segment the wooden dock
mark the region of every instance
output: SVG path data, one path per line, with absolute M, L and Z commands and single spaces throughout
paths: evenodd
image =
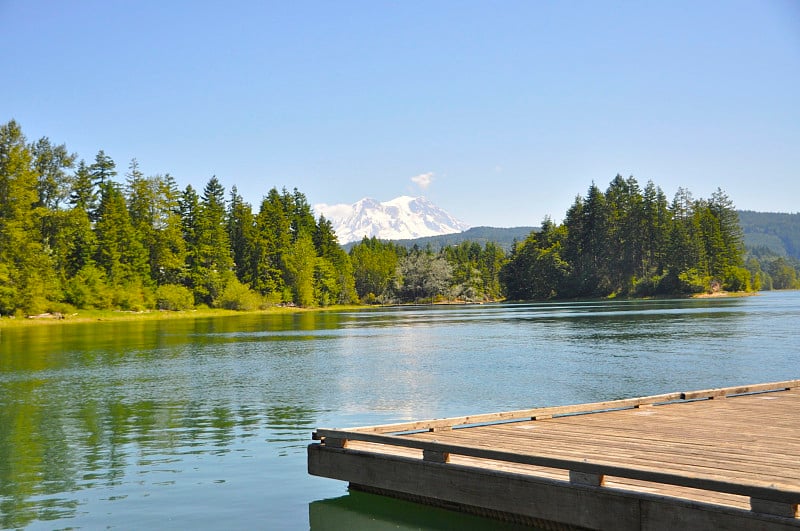
M 545 408 L 348 429 L 317 429 L 308 448 L 308 469 L 310 474 L 346 481 L 353 488 L 554 529 L 673 530 L 678 529 L 797 530 L 800 526 L 800 379 L 783 382 L 670 394 L 589 404 Z

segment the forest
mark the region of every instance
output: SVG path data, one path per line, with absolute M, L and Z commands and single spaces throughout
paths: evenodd
M 708 199 L 694 199 L 689 191 L 681 188 L 670 203 L 660 188 L 650 181 L 643 190 L 632 176 L 626 179 L 617 174 L 604 192 L 593 183 L 584 197 L 577 196 L 560 226 L 545 218 L 540 230 L 515 247 L 501 277 L 508 297 L 514 299 L 533 299 L 626 296 L 647 296 L 722 291 L 748 291 L 761 289 L 763 276 L 756 266 L 751 270 L 745 268 L 743 234 L 733 202 L 719 189 Z
M 309 307 L 356 304 L 536 299 L 684 294 L 718 290 L 743 291 L 797 284 L 794 265 L 779 271 L 762 270 L 759 256 L 746 257 L 738 216 L 730 199 L 720 189 L 709 199 L 695 199 L 682 188 L 671 201 L 650 181 L 642 191 L 634 178 L 616 177 L 604 193 L 593 183 L 585 197 L 577 197 L 559 226 L 548 219 L 507 252 L 494 241 L 467 241 L 434 249 L 431 245 L 408 247 L 367 237 L 346 251 L 340 246 L 330 222 L 321 216 L 316 218 L 305 196 L 298 190 L 271 188 L 255 210 L 233 187 L 228 192 L 213 175 L 201 191 L 188 186 L 181 190 L 169 174 L 144 176 L 134 158 L 122 176 L 114 160 L 100 150 L 90 163 L 45 137 L 29 143 L 16 120 L 0 126 L 0 315 L 26 316 L 48 312 L 65 314 L 79 309 L 180 310 L 205 307 L 250 310 L 282 305 Z

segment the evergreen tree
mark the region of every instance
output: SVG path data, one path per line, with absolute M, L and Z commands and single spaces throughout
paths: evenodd
M 181 194 L 178 203 L 182 239 L 185 243 L 186 259 L 185 257 L 186 272 L 185 285 L 195 293 L 195 289 L 198 283 L 202 281 L 202 274 L 200 270 L 200 263 L 198 257 L 198 245 L 197 226 L 200 208 L 199 197 L 197 193 L 191 185 L 188 185 Z
M 233 275 L 233 260 L 231 254 L 226 219 L 225 190 L 214 175 L 209 181 L 204 189 L 197 215 L 195 232 L 196 244 L 196 254 L 194 258 L 196 263 L 194 286 L 195 296 L 198 301 L 212 305 L 222 292 L 227 282 Z
M 669 238 L 670 224 L 670 218 L 666 196 L 660 188 L 656 187 L 652 181 L 648 181 L 644 191 L 642 207 L 644 222 L 642 244 L 642 264 L 639 276 L 644 279 L 659 279 L 663 274 L 667 252 L 667 242 Z M 653 293 L 643 293 L 648 295 Z
M 136 230 L 132 223 L 123 194 L 118 184 L 112 181 L 105 181 L 100 185 L 101 197 L 95 229 L 97 244 L 94 261 L 104 272 L 111 286 L 138 289 L 150 282 L 147 254 Z
M 0 313 L 13 313 L 18 310 L 30 313 L 38 313 L 46 309 L 50 300 L 59 300 L 59 286 L 50 255 L 42 244 L 41 223 L 44 207 L 39 207 L 38 176 L 33 164 L 33 156 L 19 125 L 13 120 L 0 127 L 0 281 Z
M 331 304 L 347 304 L 357 301 L 358 297 L 356 292 L 352 266 L 349 255 L 341 248 L 331 222 L 321 215 L 316 225 L 313 237 L 314 244 L 319 260 L 318 271 L 315 276 L 318 294 L 317 298 L 320 304 L 324 305 Z
M 313 236 L 316 229 L 316 222 L 311 207 L 308 203 L 305 195 L 300 192 L 295 187 L 290 195 L 284 188 L 283 194 L 284 196 L 284 204 L 288 205 L 287 211 L 290 212 L 291 224 L 292 241 L 295 241 L 302 234 Z
M 629 294 L 633 292 L 636 276 L 641 270 L 644 243 L 643 238 L 645 233 L 644 226 L 643 198 L 637 181 L 632 177 L 624 179 L 618 174 L 609 186 L 605 194 L 608 212 L 607 241 L 605 247 L 607 265 L 610 283 L 609 290 L 616 293 Z
M 235 185 L 231 191 L 227 222 L 228 233 L 231 244 L 231 249 L 237 278 L 242 282 L 253 286 L 258 273 L 254 267 L 255 261 L 253 257 L 255 240 L 255 219 L 252 212 L 252 207 L 242 199 Z
M 69 203 L 73 208 L 86 212 L 90 219 L 96 219 L 96 212 L 99 196 L 95 185 L 92 179 L 90 168 L 86 164 L 84 160 L 81 160 L 72 179 L 72 185 L 69 197 Z
M 281 196 L 276 188 L 272 188 L 262 201 L 259 212 L 256 218 L 256 232 L 254 238 L 254 247 L 251 267 L 254 272 L 254 278 L 251 282 L 252 288 L 264 295 L 272 294 L 273 299 L 288 302 L 292 298 L 286 292 L 286 284 L 284 274 L 284 255 L 288 253 L 292 241 L 290 209 L 284 200 L 285 196 Z
M 72 176 L 68 174 L 66 170 L 71 169 L 78 155 L 69 154 L 64 144 L 54 146 L 47 137 L 43 137 L 30 147 L 34 158 L 34 168 L 38 175 L 37 191 L 39 198 L 39 205 L 50 210 L 58 210 L 61 204 L 68 199 L 71 188 Z
M 539 233 L 532 232 L 525 240 L 514 247 L 511 258 L 502 269 L 501 277 L 505 284 L 508 297 L 515 300 L 536 299 L 549 299 L 561 296 L 569 289 L 565 282 L 569 274 L 569 264 L 561 257 L 562 243 L 565 238 L 565 227 L 556 226 L 548 216 L 543 221 Z
M 179 194 L 173 178 L 168 175 L 158 175 L 146 177 L 138 170 L 138 163 L 133 159 L 127 178 L 128 206 L 132 224 L 145 248 L 150 268 L 150 277 L 158 284 L 180 284 L 185 274 L 186 246 L 183 238 L 179 208 Z
M 117 174 L 116 165 L 112 158 L 106 154 L 103 150 L 99 150 L 95 157 L 95 161 L 89 168 L 89 172 L 96 187 L 101 187 L 106 183 L 112 181 Z
M 717 268 L 715 272 L 722 279 L 723 287 L 728 290 L 737 291 L 749 290 L 749 275 L 746 271 L 744 260 L 745 251 L 743 233 L 738 215 L 732 200 L 719 187 L 712 195 L 707 205 L 717 224 L 720 242 L 720 247 L 715 257 L 715 263 Z

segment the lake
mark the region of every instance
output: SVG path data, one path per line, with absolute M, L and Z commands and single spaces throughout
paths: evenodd
M 498 529 L 498 523 L 347 490 L 346 483 L 308 476 L 305 451 L 314 427 L 344 427 L 574 403 L 800 378 L 800 292 L 767 292 L 754 297 L 677 300 L 620 301 L 385 308 L 160 321 L 110 322 L 0 329 L 0 527 L 36 529 L 349 529 Z

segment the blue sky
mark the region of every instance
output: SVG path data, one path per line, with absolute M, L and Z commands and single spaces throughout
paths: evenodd
M 577 194 L 583 195 L 594 180 L 603 190 L 617 173 L 657 183 L 671 199 L 680 185 L 705 198 L 720 186 L 740 209 L 795 212 L 800 211 L 800 3 L 793 0 L 711 1 L 402 1 L 324 2 L 78 1 L 0 0 L 0 123 L 16 118 L 30 141 L 46 136 L 90 161 L 101 148 L 116 161 L 121 179 L 135 156 L 145 174 L 171 173 L 182 188 L 189 184 L 201 189 L 213 174 L 229 189 L 234 185 L 255 208 L 271 186 L 297 188 L 313 203 L 351 203 L 366 196 L 384 201 L 400 195 L 423 195 L 469 224 L 499 226 L 538 225 L 546 214 L 559 221 Z

